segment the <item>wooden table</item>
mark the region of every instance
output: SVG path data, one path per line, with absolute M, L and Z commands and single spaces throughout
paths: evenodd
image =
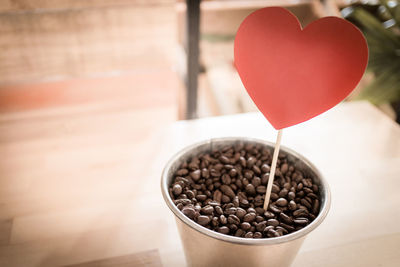
M 0 266 L 141 266 L 184 266 L 184 258 L 173 215 L 163 202 L 160 192 L 160 174 L 165 163 L 173 153 L 189 144 L 212 137 L 229 136 L 249 136 L 274 141 L 276 132 L 259 113 L 253 113 L 178 122 L 169 125 L 165 123 L 140 121 L 127 109 L 111 114 L 105 113 L 86 117 L 54 115 L 54 119 L 39 117 L 32 120 L 0 118 L 2 132 L 0 146 L 2 161 L 0 165 Z M 282 144 L 292 148 L 310 159 L 321 171 L 331 185 L 332 197 L 331 211 L 323 224 L 308 236 L 292 266 L 400 266 L 400 127 L 367 102 L 355 102 L 340 105 L 324 114 L 305 123 L 284 130 Z M 153 131 L 143 132 L 144 123 L 158 125 Z M 136 133 L 141 131 L 143 138 L 136 138 Z M 4 132 L 13 137 L 4 138 Z

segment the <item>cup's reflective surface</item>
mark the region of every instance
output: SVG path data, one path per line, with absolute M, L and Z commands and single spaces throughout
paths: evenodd
M 161 182 L 161 187 L 163 196 L 168 206 L 175 215 L 177 225 L 182 242 L 187 263 L 188 266 L 250 266 L 279 267 L 290 266 L 307 234 L 317 227 L 324 219 L 329 211 L 330 203 L 330 191 L 328 185 L 316 167 L 301 155 L 285 147 L 281 147 L 280 154 L 283 153 L 287 155 L 289 161 L 304 172 L 306 176 L 311 178 L 319 187 L 321 199 L 320 211 L 317 217 L 311 224 L 300 230 L 290 234 L 274 238 L 254 239 L 240 238 L 221 234 L 210 230 L 199 225 L 185 216 L 180 211 L 174 204 L 168 193 L 168 189 L 172 181 L 174 172 L 178 169 L 183 161 L 202 152 L 208 152 L 229 145 L 233 145 L 239 142 L 257 144 L 267 147 L 273 150 L 274 145 L 272 143 L 256 139 L 237 137 L 231 138 L 218 138 L 209 140 L 189 146 L 176 154 L 172 158 L 167 164 L 163 172 Z

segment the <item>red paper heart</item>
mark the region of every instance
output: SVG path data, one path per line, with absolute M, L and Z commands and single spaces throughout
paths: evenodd
M 235 64 L 242 81 L 247 91 L 259 109 L 277 130 L 303 122 L 320 114 L 331 108 L 340 102 L 353 90 L 360 80 L 366 68 L 368 57 L 368 48 L 365 39 L 360 31 L 352 24 L 342 19 L 335 17 L 325 17 L 313 22 L 302 30 L 299 22 L 295 16 L 284 8 L 276 7 L 271 7 L 258 10 L 247 16 L 240 26 L 235 39 L 234 50 Z

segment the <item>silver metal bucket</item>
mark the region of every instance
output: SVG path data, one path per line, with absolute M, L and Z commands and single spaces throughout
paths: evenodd
M 202 152 L 211 151 L 227 145 L 233 145 L 239 142 L 245 143 L 260 144 L 273 150 L 275 144 L 257 139 L 238 137 L 240 138 L 231 137 L 233 138 L 217 138 L 198 143 L 188 147 L 175 154 L 167 164 L 162 174 L 161 185 L 162 193 L 165 201 L 175 216 L 177 225 L 182 242 L 188 266 L 259 266 L 270 267 L 274 266 L 279 267 L 290 266 L 307 234 L 316 228 L 324 219 L 329 211 L 331 198 L 328 184 L 314 165 L 301 155 L 285 147 L 281 147 L 280 154 L 284 153 L 288 155 L 288 160 L 304 172 L 306 176 L 311 177 L 320 188 L 321 200 L 320 211 L 315 220 L 304 228 L 295 232 L 280 237 L 259 239 L 253 239 L 241 238 L 222 234 L 208 229 L 199 225 L 184 215 L 175 205 L 169 195 L 168 189 L 173 179 L 173 175 L 183 161 Z

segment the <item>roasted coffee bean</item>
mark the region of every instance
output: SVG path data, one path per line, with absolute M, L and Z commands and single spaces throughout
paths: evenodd
M 229 203 L 230 201 L 230 199 L 227 195 L 223 194 L 221 199 L 222 203 Z
M 233 168 L 229 171 L 229 175 L 232 177 L 236 177 L 238 173 L 236 169 L 234 168 Z
M 227 219 L 224 215 L 220 215 L 219 219 L 221 224 L 227 224 Z
M 174 173 L 176 174 L 174 175 L 180 176 L 184 176 L 188 174 L 190 172 L 186 169 L 180 169 Z
M 286 234 L 290 233 L 287 231 L 289 230 L 287 230 L 284 228 L 280 226 L 277 226 L 276 229 L 281 235 Z
M 176 205 L 179 210 L 182 210 L 184 206 L 183 205 L 182 203 L 179 203 Z
M 257 215 L 263 215 L 265 211 L 262 207 L 256 207 L 255 210 Z
M 198 181 L 200 179 L 201 175 L 201 171 L 199 169 L 194 171 L 190 174 L 190 176 L 194 181 Z
M 267 221 L 267 225 L 272 226 L 278 226 L 279 225 L 279 221 L 275 219 L 270 219 Z
M 228 219 L 228 223 L 238 225 L 240 224 L 240 219 L 235 215 L 229 215 Z
M 280 223 L 280 226 L 284 228 L 290 232 L 294 231 L 296 229 L 292 226 L 284 223 Z
M 242 222 L 244 223 L 241 223 L 240 227 L 242 227 L 240 228 L 246 231 L 248 231 L 251 227 L 250 223 L 246 222 Z
M 227 185 L 221 185 L 221 187 L 220 187 L 222 192 L 230 198 L 233 199 L 235 197 L 235 193 L 233 192 L 232 188 Z
M 205 201 L 207 198 L 207 196 L 202 194 L 201 195 L 197 195 L 196 198 L 198 201 Z
M 244 219 L 242 218 L 246 215 L 246 211 L 245 210 L 241 208 L 237 208 L 236 212 L 236 216 L 240 219 Z
M 247 188 L 245 189 L 247 194 L 251 196 L 255 195 L 256 193 L 256 192 L 255 188 L 253 184 L 249 184 L 245 187 Z
M 264 215 L 266 219 L 271 219 L 275 217 L 274 213 L 273 213 L 269 211 L 265 211 Z
M 251 222 L 255 220 L 256 216 L 256 214 L 254 213 L 249 213 L 245 215 L 243 219 L 244 222 Z
M 232 207 L 225 209 L 225 212 L 223 212 L 227 215 L 231 215 L 236 213 L 237 209 L 238 208 Z
M 267 236 L 272 238 L 273 237 L 279 237 L 280 235 L 278 232 L 272 229 L 269 229 L 267 233 Z
M 291 224 L 293 223 L 293 219 L 284 213 L 283 212 L 279 214 L 280 219 L 285 223 L 287 224 Z
M 213 217 L 212 221 L 211 219 L 211 224 L 213 227 L 217 227 L 219 225 L 219 221 L 218 217 Z
M 262 233 L 260 232 L 256 232 L 253 234 L 253 238 L 262 238 Z
M 309 214 L 308 213 L 306 209 L 299 209 L 293 212 L 293 216 L 297 217 L 301 216 Z
M 230 183 L 231 185 L 231 176 L 230 178 L 229 174 L 223 174 L 221 179 L 223 184 L 229 185 Z
M 295 198 L 295 193 L 291 191 L 291 192 L 288 193 L 288 199 L 290 200 L 294 200 Z
M 286 197 L 289 192 L 288 189 L 284 188 L 279 192 L 279 197 L 282 197 L 280 198 Z
M 274 184 L 272 184 L 272 192 L 275 193 L 279 193 L 280 190 L 278 185 Z
M 182 189 L 181 185 L 177 184 L 176 183 L 173 187 L 173 192 L 175 196 L 177 196 L 181 194 L 182 193 Z
M 264 221 L 264 218 L 261 216 L 257 215 L 256 218 L 256 222 L 258 223 Z
M 276 200 L 276 205 L 280 206 L 281 207 L 287 206 L 288 202 L 285 198 L 278 198 L 280 199 Z
M 309 221 L 308 220 L 308 219 L 303 217 L 299 217 L 295 219 L 294 218 L 294 223 L 298 225 L 307 225 Z
M 266 228 L 267 224 L 267 222 L 265 221 L 261 221 L 263 222 L 259 222 L 256 226 L 256 230 L 260 232 L 261 232 Z
M 216 190 L 215 192 L 214 190 L 213 196 L 213 200 L 217 202 L 221 203 L 222 197 L 222 192 L 218 190 Z
M 216 214 L 221 215 L 223 214 L 223 211 L 221 207 L 220 206 L 216 206 L 215 208 L 214 206 L 214 209 L 216 213 Z
M 259 187 L 258 185 L 256 189 L 257 193 L 261 194 L 265 194 L 266 192 L 266 186 L 264 186 L 260 185 Z
M 214 208 L 212 206 L 208 205 L 204 207 L 201 209 L 201 212 L 206 215 L 210 215 L 213 214 L 214 210 Z
M 228 227 L 224 226 L 220 227 L 217 229 L 218 232 L 224 234 L 228 234 L 230 230 Z
M 319 210 L 319 201 L 320 200 L 316 199 L 315 198 L 313 206 L 312 211 L 314 214 L 318 214 Z
M 289 168 L 288 164 L 285 163 L 281 165 L 280 170 L 282 174 L 286 174 L 286 172 L 287 172 Z
M 235 233 L 235 236 L 237 237 L 241 237 L 245 234 L 245 230 L 244 232 L 243 230 L 239 228 Z
M 257 187 L 261 185 L 261 179 L 259 177 L 255 177 L 251 180 L 253 181 L 251 183 L 255 186 L 253 187 Z
M 210 219 L 208 216 L 200 215 L 199 217 L 198 215 L 197 222 L 197 223 L 203 226 L 207 225 L 208 223 L 209 225 Z
M 182 208 L 182 213 L 191 219 L 193 219 L 195 217 L 195 213 L 196 213 L 194 208 L 190 207 L 186 207 Z
M 232 202 L 233 203 L 235 207 L 239 207 L 240 201 L 239 203 L 239 198 L 236 196 L 235 196 Z
M 295 202 L 292 200 L 290 200 L 288 205 L 289 209 L 289 210 L 293 211 L 296 210 L 297 206 Z
M 271 204 L 270 204 L 268 208 L 272 211 L 276 213 L 279 213 L 283 211 L 276 206 L 277 205 Z
M 279 198 L 278 194 L 274 193 L 271 193 L 271 199 L 274 201 L 278 199 Z
M 247 238 L 253 238 L 253 233 L 251 232 L 247 232 L 244 237 Z
M 300 202 L 300 203 L 309 209 L 313 208 L 312 207 L 310 203 L 305 199 L 301 199 Z
M 261 167 L 261 171 L 264 173 L 269 173 L 270 171 L 270 166 L 267 164 L 262 164 Z

